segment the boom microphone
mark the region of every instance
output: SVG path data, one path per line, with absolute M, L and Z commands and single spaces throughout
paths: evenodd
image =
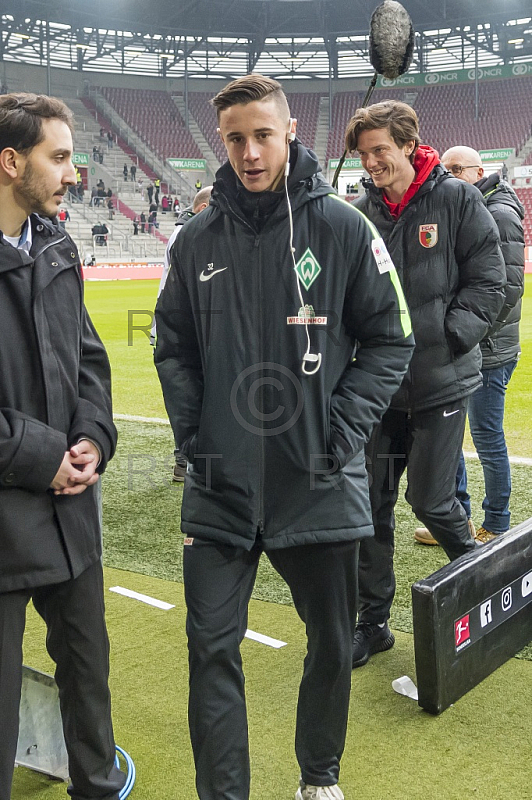
M 361 107 L 365 108 L 369 102 L 377 81 L 378 73 L 391 80 L 403 74 L 409 69 L 414 51 L 414 30 L 408 13 L 402 5 L 394 0 L 384 0 L 373 12 L 370 22 L 369 47 L 369 57 L 375 72 Z M 333 188 L 337 188 L 339 176 L 347 154 L 345 150 L 336 169 L 332 183 Z
M 394 0 L 386 0 L 374 10 L 370 23 L 369 54 L 370 61 L 376 72 L 391 80 L 395 79 L 407 71 L 412 59 L 414 48 L 414 32 L 409 15 L 402 5 Z

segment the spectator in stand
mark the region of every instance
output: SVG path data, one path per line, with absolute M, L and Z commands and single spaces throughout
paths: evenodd
M 98 153 L 99 164 L 102 165 L 104 160 L 104 153 L 102 148 L 100 146 Z
M 113 220 L 114 218 L 115 209 L 114 208 L 114 204 L 112 198 L 109 198 L 107 202 L 107 206 L 109 215 L 109 220 Z
M 110 130 L 107 133 L 107 138 L 108 148 L 111 149 L 113 148 L 113 136 Z
M 139 218 L 140 222 L 141 234 L 145 234 L 146 222 L 146 216 L 144 212 L 145 211 L 142 211 Z
M 103 128 L 101 127 L 99 132 L 100 140 L 102 140 L 103 141 L 105 137 L 105 132 Z
M 152 203 L 154 188 L 153 184 L 150 182 L 147 187 L 147 191 L 148 201 L 150 204 Z
M 80 177 L 80 179 L 77 184 L 77 193 L 79 202 L 83 203 L 84 197 L 84 188 L 82 179 Z
M 155 202 L 151 202 L 149 206 L 149 213 L 154 212 L 154 211 L 157 212 L 158 208 Z
M 135 215 L 135 216 L 132 221 L 133 227 L 133 235 L 138 235 L 138 231 L 140 219 L 138 215 Z
M 177 194 L 174 200 L 173 207 L 174 213 L 176 217 L 179 216 L 180 210 L 180 202 L 178 197 Z
M 92 153 L 93 155 L 93 160 L 96 162 L 98 162 L 99 158 L 99 151 L 97 146 L 95 145 L 94 144 Z
M 127 163 L 124 163 L 123 171 L 124 181 L 127 182 L 128 178 L 128 168 Z
M 198 178 L 195 183 L 195 188 L 197 193 L 202 187 L 202 181 Z
M 136 179 L 136 172 L 137 168 L 135 164 L 132 164 L 130 168 L 130 171 L 131 181 L 134 183 Z
M 501 178 L 505 181 L 509 180 L 508 179 L 508 169 L 506 163 L 503 163 L 503 165 L 501 171 Z
M 98 203 L 98 197 L 97 199 L 98 190 L 96 186 L 92 186 L 91 193 L 90 204 L 93 208 L 94 207 L 99 204 Z
M 155 228 L 158 228 L 157 217 L 157 213 L 156 211 L 152 211 L 149 215 L 148 220 L 148 233 L 150 234 L 155 233 Z
M 98 207 L 99 207 L 104 204 L 106 193 L 104 188 L 99 186 L 97 195 L 97 203 Z
M 169 201 L 167 195 L 163 195 L 161 202 L 161 205 L 162 213 L 165 214 L 167 213 L 169 205 Z
M 104 246 L 106 242 L 107 234 L 110 232 L 105 224 L 98 221 L 91 229 L 95 244 L 100 246 Z
M 158 208 L 159 202 L 159 195 L 161 182 L 159 178 L 156 178 L 154 182 L 155 190 L 155 202 Z
M 68 211 L 65 207 L 61 207 L 59 211 L 58 218 L 60 227 L 66 230 L 66 224 L 70 219 L 70 215 Z
M 141 198 L 141 200 L 144 200 L 144 183 L 142 177 L 140 177 L 137 182 L 138 190 L 140 194 Z

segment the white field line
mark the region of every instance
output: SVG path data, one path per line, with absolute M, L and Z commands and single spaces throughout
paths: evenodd
M 121 586 L 115 586 L 110 588 L 109 591 L 122 595 L 129 598 L 134 599 L 152 606 L 165 610 L 170 610 L 176 606 L 166 602 Z
M 155 418 L 133 415 L 122 414 L 114 413 L 114 418 L 118 420 L 169 425 L 169 420 L 162 418 Z M 509 456 L 509 463 L 530 466 L 532 466 L 532 458 L 513 456 Z M 465 458 L 478 460 L 478 454 L 474 452 L 470 452 L 464 451 Z
M 122 414 L 115 413 L 113 416 L 114 419 L 127 421 L 148 423 L 170 425 L 168 419 L 162 418 L 154 418 L 134 415 Z
M 521 465 L 532 466 L 532 458 L 513 456 L 509 456 L 509 460 L 511 464 Z M 474 459 L 478 460 L 479 458 L 477 452 L 468 452 L 464 451 L 464 458 Z

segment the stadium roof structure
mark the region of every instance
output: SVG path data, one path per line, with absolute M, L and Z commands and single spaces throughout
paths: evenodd
M 98 71 L 179 77 L 231 78 L 254 70 L 278 78 L 329 78 L 366 76 L 373 72 L 367 55 L 369 20 L 379 0 L 159 0 L 153 3 L 139 0 L 3 0 L 0 22 L 0 59 L 67 68 L 85 72 Z M 421 72 L 515 63 L 532 57 L 532 24 L 530 0 L 402 0 L 416 29 L 416 47 L 412 71 Z

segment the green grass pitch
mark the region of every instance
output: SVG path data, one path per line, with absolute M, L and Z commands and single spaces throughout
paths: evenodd
M 132 754 L 137 768 L 137 782 L 131 800 L 193 800 L 196 796 L 186 717 L 187 671 L 179 516 L 182 488 L 170 483 L 173 444 L 169 425 L 119 420 L 119 448 L 103 480 L 106 586 L 122 585 L 176 604 L 168 613 L 106 591 L 107 615 L 111 641 L 113 707 L 116 741 Z M 397 640 L 394 648 L 353 673 L 353 689 L 347 746 L 343 757 L 340 783 L 347 800 L 532 800 L 529 769 L 532 667 L 532 645 L 499 669 L 438 718 L 430 717 L 413 702 L 392 692 L 391 681 L 405 673 L 415 678 L 411 628 L 410 586 L 415 580 L 432 572 L 447 562 L 440 549 L 414 545 L 412 534 L 416 521 L 404 499 L 397 506 L 396 570 L 398 583 L 391 621 Z M 242 648 L 247 684 L 252 772 L 251 800 L 293 800 L 298 774 L 293 748 L 295 701 L 304 652 L 304 630 L 291 606 L 287 588 L 264 559 L 250 606 L 249 627 L 287 641 L 287 647 L 276 651 L 245 639 Z M 146 335 L 157 292 L 156 281 L 86 283 L 86 300 L 93 320 L 108 349 L 113 370 L 114 411 L 119 415 L 165 418 L 164 404 L 153 364 L 153 352 Z M 532 276 L 528 276 L 522 323 L 522 357 L 507 394 L 506 432 L 511 455 L 532 457 L 532 431 L 528 420 L 532 382 Z M 65 800 L 65 786 L 26 769 L 17 769 L 11 800 Z M 24 647 L 25 663 L 48 672 L 54 671 L 44 647 L 44 624 L 31 610 Z M 513 466 L 512 517 L 514 524 L 532 516 L 530 481 L 532 466 Z M 474 513 L 480 514 L 482 478 L 478 463 L 470 461 L 468 467 Z

